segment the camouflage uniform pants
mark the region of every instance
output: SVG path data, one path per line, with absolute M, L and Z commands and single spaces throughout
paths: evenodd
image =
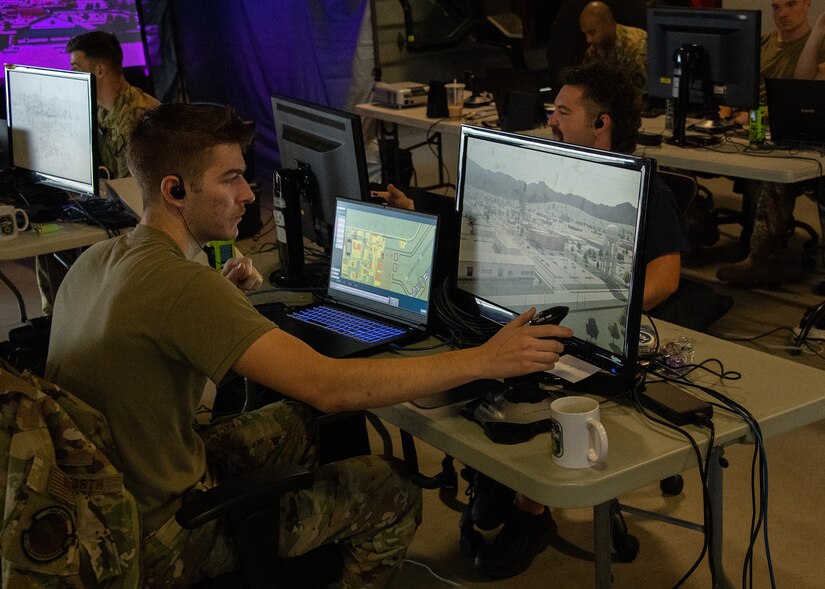
M 254 411 L 215 422 L 200 433 L 205 441 L 209 474 L 205 486 L 217 485 L 222 479 L 273 463 L 297 463 L 314 470 L 315 482 L 310 489 L 286 495 L 281 502 L 280 552 L 282 556 L 299 555 L 330 541 L 338 541 L 344 552 L 344 568 L 341 587 L 382 587 L 402 562 L 421 518 L 421 491 L 409 481 L 402 463 L 390 457 L 364 456 L 324 465 L 317 466 L 317 449 L 308 425 L 311 418 L 309 410 L 298 403 L 278 402 Z M 235 569 L 237 556 L 222 521 L 213 522 L 193 531 L 181 529 L 173 518 L 142 542 L 144 584 L 150 586 L 184 586 Z
M 753 234 L 751 240 L 751 257 L 765 259 L 787 247 L 788 241 L 793 231 L 794 218 L 793 213 L 797 192 L 795 185 L 784 184 L 761 181 L 750 181 L 749 189 L 756 200 L 756 214 Z

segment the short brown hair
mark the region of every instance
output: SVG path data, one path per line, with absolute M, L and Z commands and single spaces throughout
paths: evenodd
M 75 51 L 82 51 L 90 59 L 100 61 L 104 63 L 117 73 L 122 73 L 122 65 L 123 55 L 120 43 L 115 35 L 104 31 L 95 31 L 83 34 L 70 39 L 66 46 L 66 52 L 71 53 Z
M 209 163 L 208 154 L 214 146 L 228 144 L 238 144 L 244 151 L 251 143 L 255 133 L 252 125 L 242 120 L 232 107 L 218 105 L 169 103 L 160 105 L 145 112 L 137 120 L 128 143 L 127 152 L 128 167 L 142 190 L 145 202 L 157 192 L 164 177 L 175 174 L 181 176 L 193 190 L 199 190 L 203 174 Z

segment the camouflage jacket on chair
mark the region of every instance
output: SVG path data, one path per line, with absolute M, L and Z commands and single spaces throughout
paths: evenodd
M 123 485 L 123 480 L 102 450 L 111 451 L 113 446 L 107 424 L 102 415 L 69 393 L 28 373 L 20 375 L 0 364 L 0 505 L 3 509 L 3 523 L 0 538 L 0 557 L 2 561 L 1 587 L 53 588 L 98 587 L 138 587 L 140 574 L 140 525 L 135 501 Z

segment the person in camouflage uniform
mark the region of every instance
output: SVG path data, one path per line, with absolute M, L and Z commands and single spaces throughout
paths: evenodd
M 580 15 L 580 28 L 586 39 L 588 46 L 582 63 L 604 62 L 612 65 L 627 75 L 642 95 L 646 92 L 647 44 L 646 31 L 616 23 L 613 13 L 605 3 L 597 0 L 586 5 Z
M 126 148 L 128 137 L 137 118 L 148 109 L 160 104 L 155 98 L 128 83 L 123 75 L 122 62 L 123 56 L 121 47 L 115 35 L 102 31 L 95 31 L 74 37 L 67 43 L 66 50 L 70 57 L 71 70 L 95 74 L 97 100 L 98 144 L 101 164 L 106 167 L 111 178 L 119 178 L 130 176 L 126 161 Z
M 740 262 L 720 266 L 715 274 L 719 280 L 742 286 L 771 285 L 783 282 L 789 274 L 786 267 L 784 256 L 794 229 L 794 210 L 796 198 L 802 191 L 797 185 L 758 181 L 749 181 L 746 188 L 755 200 L 756 206 L 754 227 L 748 257 Z M 811 0 L 773 0 L 772 5 L 776 30 L 762 36 L 760 54 L 760 97 L 765 98 L 764 78 L 792 78 L 800 56 L 811 34 L 808 18 Z M 817 51 L 818 62 L 825 61 L 825 44 L 821 39 Z
M 102 31 L 94 31 L 74 37 L 67 43 L 66 50 L 70 55 L 71 70 L 95 74 L 97 107 L 98 137 L 98 150 L 101 164 L 107 169 L 110 178 L 122 178 L 130 175 L 126 162 L 126 147 L 128 138 L 135 121 L 146 110 L 160 104 L 156 99 L 128 83 L 123 75 L 122 62 L 123 56 L 120 44 L 115 35 Z M 65 268 L 50 255 L 36 257 L 36 265 L 38 284 L 41 295 L 41 306 L 45 315 L 51 315 L 53 304 L 53 295 L 65 274 Z M 59 253 L 63 261 L 70 264 L 76 257 L 72 251 Z
M 91 246 L 70 269 L 55 301 L 46 376 L 100 411 L 109 423 L 117 459 L 112 458 L 138 505 L 143 530 L 142 569 L 147 585 L 183 586 L 233 567 L 237 557 L 221 521 L 192 531 L 180 529 L 173 515 L 192 490 L 215 485 L 239 473 L 271 463 L 296 463 L 312 468 L 316 480 L 308 490 L 285 495 L 281 502 L 280 551 L 289 557 L 334 540 L 345 556 L 341 587 L 381 587 L 400 565 L 420 520 L 421 498 L 400 461 L 390 457 L 365 456 L 319 466 L 306 404 L 324 412 L 365 409 L 403 402 L 481 378 L 501 378 L 552 369 L 564 347 L 556 338 L 572 336 L 572 330 L 559 326 L 527 325 L 535 310 L 520 315 L 481 347 L 399 359 L 364 358 L 335 360 L 321 355 L 259 314 L 244 293 L 261 285 L 263 279 L 246 257 L 228 259 L 220 273 L 193 260 L 208 240 L 234 239 L 245 206 L 255 198 L 244 177 L 243 151 L 252 141 L 253 132 L 231 108 L 213 105 L 164 104 L 147 111 L 137 122 L 128 145 L 128 162 L 142 192 L 145 214 L 133 232 Z M 296 401 L 280 402 L 196 431 L 195 416 L 206 381 L 221 382 L 230 370 Z
M 122 475 L 115 468 L 105 452 L 113 446 L 109 430 L 102 415 L 66 391 L 28 373 L 21 375 L 0 361 L 0 487 L 0 508 L 3 514 L 2 534 L 0 538 L 1 586 L 10 588 L 51 589 L 85 587 L 138 588 L 140 578 L 140 523 L 135 499 L 124 487 Z

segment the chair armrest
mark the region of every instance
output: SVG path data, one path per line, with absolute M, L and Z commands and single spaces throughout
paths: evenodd
M 279 497 L 284 493 L 308 488 L 314 481 L 313 474 L 299 465 L 287 464 L 277 464 L 250 472 L 220 484 L 205 492 L 193 494 L 177 511 L 175 515 L 177 521 L 184 529 L 194 529 L 213 519 L 223 516 L 230 512 L 235 513 L 254 510 L 263 502 L 271 502 L 273 497 Z

